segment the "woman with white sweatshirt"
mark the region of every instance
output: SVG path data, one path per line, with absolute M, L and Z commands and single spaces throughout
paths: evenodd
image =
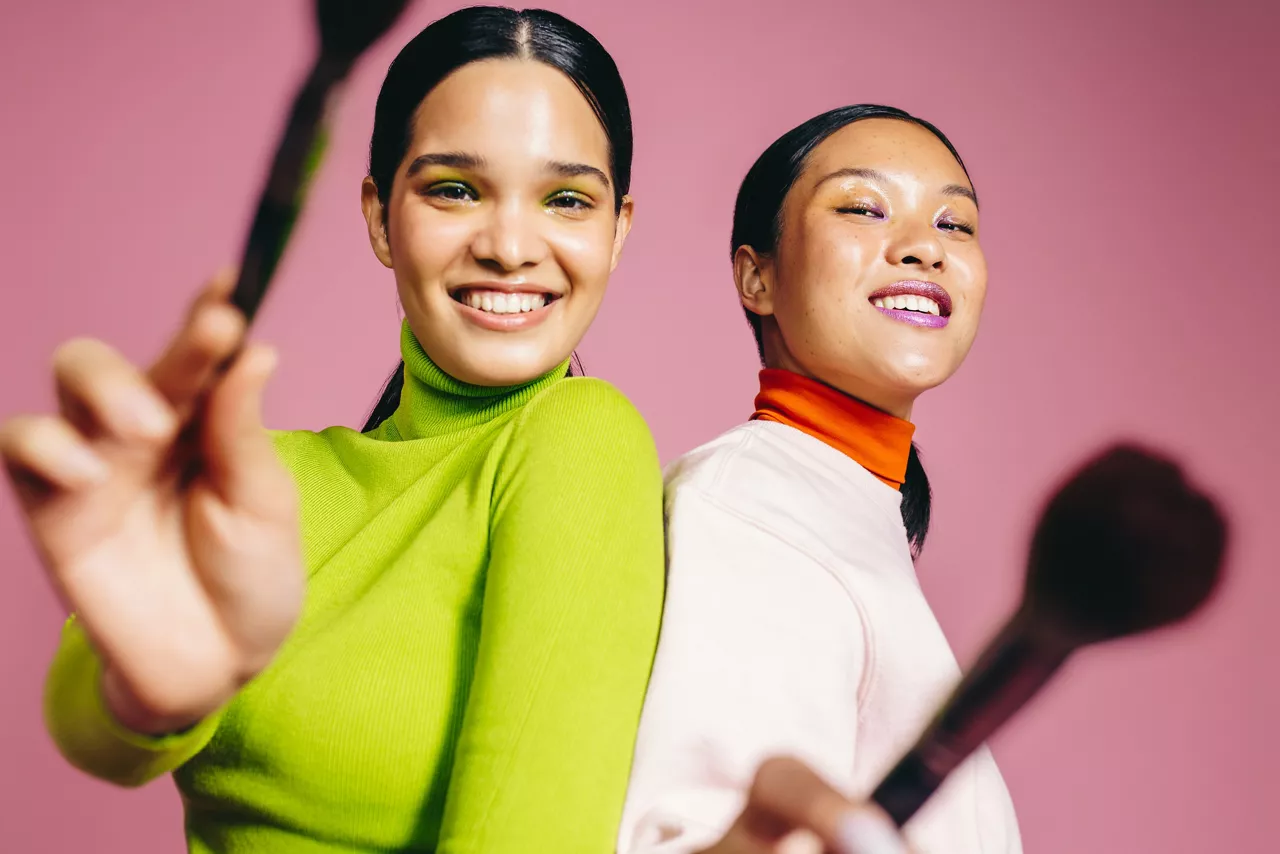
M 898 109 L 863 105 L 832 110 L 786 133 L 761 156 L 745 178 L 737 200 L 731 249 L 735 282 L 765 365 L 750 420 L 676 461 L 666 472 L 668 584 L 662 633 L 640 728 L 619 845 L 621 854 L 784 851 L 789 829 L 809 827 L 837 851 L 830 829 L 810 826 L 803 805 L 823 796 L 865 797 L 913 740 L 959 676 L 958 664 L 917 582 L 912 562 L 924 543 L 929 517 L 929 485 L 912 441 L 911 409 L 919 394 L 944 382 L 960 367 L 977 332 L 988 277 L 979 238 L 977 197 L 957 151 L 937 128 Z M 965 763 L 905 829 L 911 847 L 924 854 L 1020 854 L 1020 838 L 1008 790 L 985 749 Z M 793 757 L 791 764 L 751 791 L 757 768 L 772 756 Z M 793 800 L 791 814 L 753 815 L 769 797 Z M 869 813 L 860 809 L 841 832 L 856 838 Z M 892 851 L 894 833 L 879 834 Z

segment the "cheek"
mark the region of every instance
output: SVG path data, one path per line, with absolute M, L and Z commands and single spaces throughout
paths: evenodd
M 809 325 L 826 329 L 828 334 L 842 334 L 850 329 L 849 320 L 853 313 L 860 310 L 861 290 L 869 259 L 874 257 L 875 247 L 868 245 L 867 238 L 850 229 L 837 226 L 809 228 L 789 245 L 779 272 L 782 285 L 777 293 L 781 312 L 798 317 L 806 317 Z
M 972 315 L 972 322 L 975 326 L 984 306 L 987 287 L 987 269 L 984 255 L 975 247 L 972 252 L 958 253 L 955 258 L 952 286 L 959 291 L 959 295 Z
M 560 227 L 554 230 L 550 240 L 557 261 L 569 281 L 570 286 L 576 290 L 602 292 L 611 271 L 615 226 L 613 220 L 601 220 L 601 222 L 577 223 Z
M 407 274 L 417 281 L 438 278 L 452 262 L 465 252 L 473 237 L 473 226 L 469 217 L 445 214 L 422 205 L 406 204 L 393 212 L 388 235 L 394 265 L 398 274 Z

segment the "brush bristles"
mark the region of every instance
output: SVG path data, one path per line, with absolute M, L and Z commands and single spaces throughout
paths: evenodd
M 322 55 L 333 61 L 352 63 L 364 51 L 388 31 L 408 5 L 408 0 L 316 0 L 316 15 L 319 27 Z
M 1227 537 L 1227 523 L 1213 501 L 1187 483 L 1177 464 L 1134 445 L 1120 445 L 1093 459 L 1064 484 L 1049 502 L 1037 526 L 1030 551 L 1025 606 L 1040 625 L 1051 625 L 1075 644 L 1091 643 L 1149 630 L 1185 619 L 1206 601 L 1220 580 Z

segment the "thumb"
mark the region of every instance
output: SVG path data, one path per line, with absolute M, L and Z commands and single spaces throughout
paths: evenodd
M 235 359 L 209 396 L 204 420 L 203 439 L 206 474 L 212 487 L 228 505 L 267 509 L 279 497 L 281 477 L 287 477 L 275 455 L 273 444 L 262 422 L 262 402 L 266 384 L 274 372 L 278 359 L 273 349 L 254 343 L 246 347 Z
M 821 840 L 824 850 L 848 854 L 905 854 L 906 848 L 900 835 L 885 815 L 873 805 L 854 805 L 810 767 L 792 758 L 779 757 L 766 760 L 759 768 L 748 795 L 747 803 L 734 829 L 753 842 L 775 846 L 796 831 L 808 831 Z

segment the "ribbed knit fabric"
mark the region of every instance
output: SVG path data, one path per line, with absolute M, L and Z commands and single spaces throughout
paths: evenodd
M 812 378 L 783 369 L 765 368 L 759 372 L 760 390 L 755 399 L 755 411 L 751 418 L 785 424 L 822 441 L 854 460 L 883 483 L 899 491 L 904 483 L 915 428 L 912 423 L 876 409 Z
M 190 851 L 289 854 L 404 851 L 473 852 L 610 852 L 622 807 L 634 738 L 657 637 L 663 594 L 662 484 L 654 442 L 640 415 L 615 388 L 597 379 L 565 378 L 567 364 L 529 384 L 501 390 L 460 384 L 432 364 L 406 326 L 401 337 L 407 382 L 395 416 L 366 436 L 345 428 L 278 434 L 278 450 L 300 484 L 309 583 L 303 617 L 276 660 L 218 715 L 182 735 L 150 740 L 125 732 L 105 714 L 97 688 L 100 666 L 74 619 L 69 623 L 47 684 L 46 713 L 50 730 L 69 761 L 97 776 L 132 785 L 172 770 L 186 805 Z

